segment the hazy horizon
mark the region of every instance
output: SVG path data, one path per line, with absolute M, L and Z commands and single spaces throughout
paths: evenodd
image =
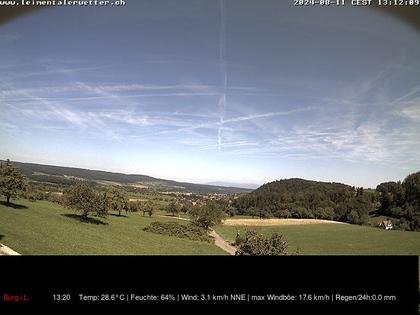
M 76 167 L 150 176 L 194 183 L 221 182 L 260 184 L 284 178 L 300 178 L 375 188 L 381 182 L 402 180 L 409 174 L 420 170 L 420 33 L 399 20 L 371 9 L 351 7 L 293 7 L 289 3 L 277 1 L 258 2 L 242 0 L 185 1 L 127 1 L 126 7 L 56 7 L 38 11 L 0 26 L 0 105 L 0 158 L 32 163 Z
M 264 184 L 271 182 L 280 180 L 293 179 L 297 178 L 306 180 L 310 181 L 333 182 L 340 183 L 352 186 L 358 187 L 362 187 L 368 189 L 375 189 L 377 185 L 381 184 L 381 181 L 371 186 L 360 186 L 349 184 L 351 183 L 336 181 L 330 181 L 313 178 L 303 177 L 296 177 L 278 178 L 268 181 L 259 183 L 245 182 L 212 181 L 208 182 L 190 180 L 186 180 L 174 178 L 161 177 L 153 176 L 149 174 L 145 173 L 128 173 L 121 170 L 116 169 L 112 170 L 98 167 L 88 168 L 84 168 L 77 166 L 71 165 L 55 164 L 51 164 L 39 163 L 28 161 L 24 161 L 10 160 L 11 162 L 45 165 L 55 166 L 59 167 L 78 168 L 84 169 L 92 171 L 101 171 L 115 173 L 119 173 L 127 175 L 142 175 L 146 176 L 155 177 L 159 179 L 168 180 L 173 180 L 175 181 L 196 184 L 231 187 L 251 189 L 255 189 Z M 405 175 L 401 178 L 391 178 L 384 181 L 385 182 L 392 181 L 399 182 L 397 181 L 403 182 L 404 178 L 411 174 L 411 173 Z M 9 158 L 0 157 L 0 161 L 5 161 Z

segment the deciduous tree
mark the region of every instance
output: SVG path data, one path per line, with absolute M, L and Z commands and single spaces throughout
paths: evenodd
M 144 217 L 146 213 L 149 215 L 150 218 L 153 214 L 154 212 L 154 207 L 152 203 L 152 202 L 149 201 L 145 203 L 142 208 L 143 214 Z
M 119 188 L 115 187 L 110 187 L 106 192 L 104 197 L 105 199 L 105 206 L 107 211 L 118 211 L 118 215 L 121 216 L 121 211 L 125 210 L 127 213 L 129 200 L 126 192 Z
M 104 205 L 103 198 L 98 192 L 86 183 L 79 183 L 74 185 L 67 190 L 64 195 L 64 205 L 69 208 L 73 209 L 81 213 L 81 217 L 85 220 L 88 218 L 89 214 L 94 213 L 98 216 L 103 217 L 107 215 L 107 210 Z
M 180 205 L 176 202 L 173 201 L 169 203 L 167 207 L 167 212 L 171 213 L 173 216 L 178 215 L 180 214 L 181 209 Z
M 192 222 L 197 225 L 206 229 L 208 229 L 222 222 L 226 215 L 222 208 L 218 207 L 217 203 L 210 202 L 202 206 L 192 207 L 189 212 L 190 217 Z
M 9 159 L 4 163 L 0 163 L 0 194 L 6 197 L 7 204 L 10 204 L 10 198 L 17 198 L 20 192 L 25 191 L 27 186 L 27 180 L 25 176 L 21 173 L 19 169 L 13 166 Z

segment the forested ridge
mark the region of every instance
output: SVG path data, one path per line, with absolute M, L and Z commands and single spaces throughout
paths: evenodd
M 237 214 L 249 215 L 262 217 L 297 218 L 310 218 L 334 220 L 358 224 L 366 224 L 370 215 L 384 215 L 393 218 L 396 227 L 406 230 L 420 230 L 420 172 L 410 175 L 402 182 L 389 182 L 378 185 L 376 190 L 359 187 L 354 187 L 340 183 L 334 183 L 305 180 L 297 178 L 274 181 L 263 185 L 251 193 L 242 195 L 233 202 Z

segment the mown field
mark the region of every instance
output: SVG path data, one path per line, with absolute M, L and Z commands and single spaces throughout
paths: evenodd
M 373 254 L 378 255 L 382 254 L 389 255 L 407 255 L 409 254 L 420 255 L 420 232 L 392 231 L 387 231 L 372 227 L 347 224 L 335 224 L 328 223 L 324 224 L 320 224 L 281 226 L 217 226 L 216 231 L 226 240 L 233 241 L 238 230 L 243 236 L 248 228 L 254 230 L 266 235 L 276 232 L 283 234 L 289 244 L 289 248 L 292 253 L 298 250 L 299 254 L 315 255 L 346 254 L 359 254 L 366 255 Z
M 111 215 L 107 218 L 93 223 L 80 222 L 72 210 L 66 209 L 56 204 L 45 201 L 30 202 L 24 199 L 13 200 L 17 207 L 6 207 L 4 203 L 0 203 L 0 242 L 5 245 L 22 254 L 46 254 L 50 255 L 59 254 L 121 254 L 125 255 L 138 254 L 174 254 L 187 255 L 216 254 L 225 255 L 224 251 L 212 244 L 156 234 L 141 230 L 154 221 L 165 221 L 174 219 L 157 216 L 151 217 L 144 217 L 138 213 L 130 213 L 127 217 Z

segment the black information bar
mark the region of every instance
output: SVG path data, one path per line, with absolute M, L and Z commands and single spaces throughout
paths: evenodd
M 234 306 L 246 309 L 277 306 L 284 311 L 319 310 L 374 311 L 379 314 L 418 314 L 419 288 L 419 274 L 418 256 L 311 256 L 255 257 L 189 256 L 1 256 L 0 261 L 0 313 L 2 307 L 31 307 L 48 305 L 57 307 L 126 306 L 210 306 Z

